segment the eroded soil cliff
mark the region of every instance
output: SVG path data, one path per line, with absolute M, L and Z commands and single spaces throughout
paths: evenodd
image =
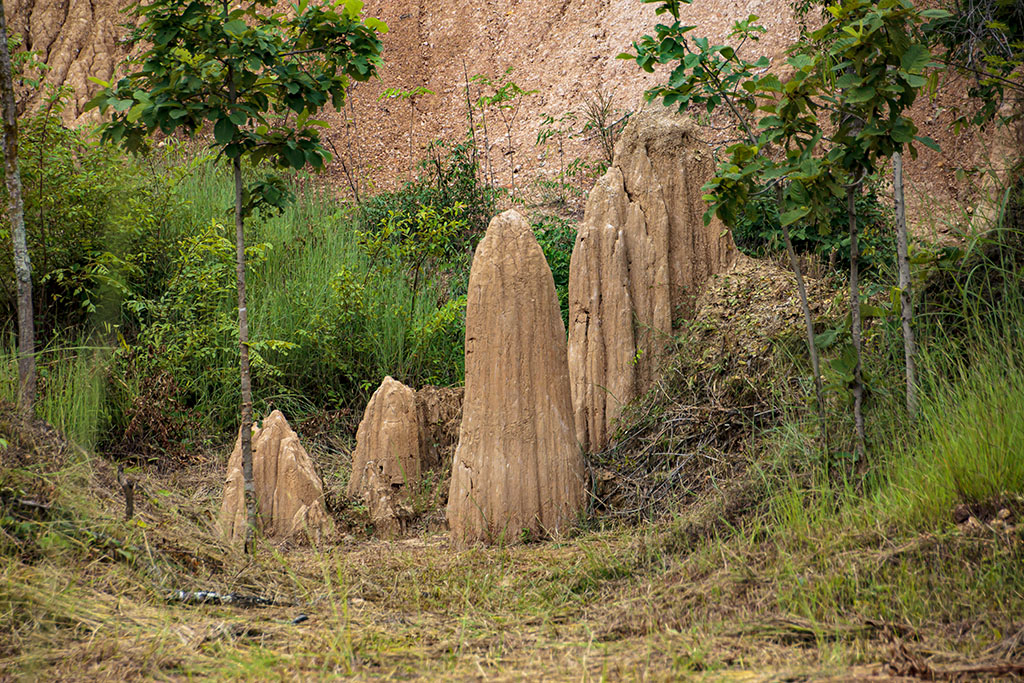
M 540 199 L 537 179 L 553 179 L 562 164 L 535 144 L 543 112 L 555 117 L 581 109 L 585 101 L 604 91 L 619 113 L 643 107 L 643 92 L 663 75 L 642 73 L 632 62 L 615 58 L 655 24 L 654 6 L 635 0 L 486 0 L 470 3 L 452 0 L 367 0 L 364 12 L 387 21 L 382 79 L 353 87 L 348 108 L 329 117 L 333 126 L 327 135 L 338 157 L 327 178 L 343 192 L 350 192 L 353 181 L 366 191 L 394 186 L 408 177 L 411 159 L 419 159 L 427 142 L 437 139 L 462 140 L 467 132 L 467 79 L 479 74 L 496 77 L 514 68 L 510 77 L 525 89 L 538 91 L 525 99 L 509 141 L 502 123 L 493 116 L 487 121 L 490 158 L 498 184 L 515 185 L 530 199 Z M 109 80 L 124 57 L 124 0 L 7 0 L 11 30 L 24 36 L 25 44 L 52 67 L 48 81 L 70 85 L 73 93 L 64 117 L 83 122 L 95 119 L 95 113 L 82 113 L 94 85 L 88 76 Z M 920 158 L 906 162 L 910 219 L 922 236 L 948 232 L 951 219 L 978 197 L 972 182 L 955 180 L 955 169 L 999 164 L 994 135 L 952 134 L 950 106 L 963 96 L 964 84 L 946 83 L 936 99 L 921 97 L 913 113 L 924 133 L 942 142 L 943 153 L 924 150 Z M 786 0 L 707 0 L 684 6 L 684 21 L 699 26 L 698 32 L 723 41 L 734 20 L 756 13 L 769 31 L 755 48 L 781 64 L 783 51 L 798 35 L 798 24 Z M 594 136 L 581 135 L 566 148 L 565 159 L 599 157 L 599 145 Z M 386 88 L 408 90 L 422 86 L 435 93 L 409 101 L 380 98 Z M 481 94 L 475 82 L 468 87 L 470 101 Z M 39 94 L 27 96 L 27 106 L 39 106 Z M 350 177 L 341 170 L 344 158 Z M 709 138 L 722 134 L 707 130 Z

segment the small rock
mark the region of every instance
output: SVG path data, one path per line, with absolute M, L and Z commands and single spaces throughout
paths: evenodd
M 965 533 L 977 533 L 983 530 L 984 527 L 978 519 L 972 515 L 963 523 L 962 528 Z
M 962 524 L 967 521 L 971 514 L 969 507 L 965 504 L 960 504 L 953 510 L 953 519 L 958 524 Z

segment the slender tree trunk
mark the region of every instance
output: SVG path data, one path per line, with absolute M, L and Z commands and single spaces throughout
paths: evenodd
M 235 195 L 234 199 L 236 238 L 236 273 L 237 285 L 240 364 L 241 414 L 240 439 L 244 488 L 243 486 L 247 517 L 245 540 L 245 551 L 251 553 L 255 551 L 254 542 L 257 520 L 257 504 L 253 479 L 252 440 L 253 409 L 249 355 L 249 338 L 246 294 L 245 269 L 246 265 L 243 210 L 243 189 L 240 156 L 232 160 L 233 179 Z M 236 96 L 233 74 L 229 73 L 229 101 L 234 104 Z
M 897 235 L 897 254 L 899 285 L 900 289 L 902 326 L 904 342 L 906 385 L 906 404 L 908 415 L 914 421 L 917 413 L 916 378 L 916 343 L 912 326 L 913 318 L 913 300 L 912 296 L 904 195 L 902 154 L 898 152 L 893 156 L 894 170 L 894 193 Z
M 409 143 L 409 166 L 410 182 L 414 181 L 414 150 L 413 139 L 415 115 L 414 97 L 410 97 L 409 101 L 410 103 Z
M 36 393 L 34 321 L 32 295 L 31 264 L 27 244 L 21 181 L 17 158 L 18 148 L 17 116 L 13 90 L 11 61 L 7 43 L 7 30 L 2 4 L 0 4 L 0 86 L 2 90 L 3 140 L 6 182 L 9 198 L 9 216 L 12 234 L 14 266 L 17 283 L 18 334 L 19 408 L 27 416 L 31 416 Z
M 855 200 L 857 191 L 855 186 L 849 186 L 847 190 L 847 207 L 849 223 L 850 247 L 850 280 L 849 287 L 851 314 L 851 331 L 855 354 L 854 381 L 853 391 L 854 397 L 854 413 L 856 432 L 856 445 L 857 453 L 862 459 L 865 454 L 865 428 L 862 410 L 864 389 L 862 379 L 861 357 L 862 343 L 859 291 L 858 238 Z
M 514 202 L 515 199 L 515 176 L 514 153 L 513 140 L 512 142 L 511 134 L 513 122 L 511 121 L 506 121 L 508 148 L 508 154 L 510 167 L 511 197 Z
M 796 256 L 792 243 L 788 225 L 782 225 L 784 240 L 791 265 L 795 275 L 801 307 L 805 323 L 807 345 L 812 367 L 818 414 L 821 425 L 823 444 L 826 452 L 829 452 L 829 438 L 823 396 L 823 390 L 819 358 L 814 339 L 813 319 L 811 315 L 807 293 L 799 262 Z M 781 217 L 783 210 L 783 197 L 781 184 L 776 189 L 776 197 Z
M 238 296 L 238 307 L 241 395 L 241 430 L 240 434 L 245 501 L 247 514 L 247 524 L 245 546 L 247 552 L 254 552 L 253 540 L 257 521 L 257 507 L 253 477 L 252 441 L 253 408 L 248 345 L 249 341 L 246 299 L 244 226 L 242 208 L 242 183 L 240 158 L 235 158 L 232 162 L 234 177 L 235 201 L 236 255 L 236 269 Z
M 357 205 L 361 205 L 361 201 L 359 193 L 359 179 L 358 174 L 362 167 L 357 165 L 352 143 L 353 137 L 358 136 L 358 128 L 355 111 L 352 105 L 351 97 L 346 97 L 346 103 L 349 113 L 349 119 L 351 122 L 351 128 L 346 123 L 346 135 L 350 170 L 343 165 L 351 187 L 353 191 L 355 201 Z
M 486 169 L 485 176 L 487 180 L 489 188 L 493 190 L 495 185 L 493 166 L 491 158 L 491 145 L 488 132 L 486 112 L 486 108 L 481 108 L 482 126 Z

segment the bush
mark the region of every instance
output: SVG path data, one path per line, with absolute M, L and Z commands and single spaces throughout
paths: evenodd
M 575 242 L 577 231 L 572 220 L 552 215 L 542 215 L 535 218 L 532 226 L 535 235 L 543 251 L 553 276 L 563 321 L 568 329 L 568 288 L 571 257 Z
M 42 110 L 19 121 L 19 160 L 25 206 L 25 221 L 33 273 L 33 288 L 37 330 L 44 336 L 56 329 L 82 326 L 94 313 L 101 312 L 109 319 L 116 314 L 116 303 L 133 289 L 153 281 L 167 264 L 162 255 L 172 243 L 159 229 L 159 217 L 168 211 L 158 183 L 149 183 L 148 173 L 114 149 L 94 144 L 78 130 L 62 126 L 60 115 L 64 100 L 56 97 Z M 16 307 L 12 256 L 6 212 L 0 222 L 0 235 L 8 246 L 0 250 L 0 282 L 5 283 L 0 296 L 0 310 L 13 318 Z
M 422 207 L 429 206 L 439 213 L 446 213 L 460 206 L 457 217 L 465 221 L 461 233 L 449 236 L 446 249 L 449 254 L 459 250 L 470 253 L 495 213 L 497 193 L 480 182 L 478 164 L 471 144 L 435 140 L 427 147 L 427 158 L 419 163 L 419 172 L 415 180 L 407 183 L 398 191 L 379 194 L 362 204 L 361 223 L 365 230 L 373 230 L 390 220 L 407 220 L 415 217 Z
M 869 275 L 877 275 L 893 264 L 895 259 L 895 234 L 891 228 L 890 212 L 880 201 L 878 195 L 878 183 L 866 183 L 866 189 L 856 197 L 858 228 L 858 262 L 862 272 Z M 789 227 L 795 252 L 803 254 L 814 254 L 833 266 L 838 273 L 848 269 L 850 246 L 845 197 L 832 197 L 831 220 L 828 225 L 798 222 Z M 758 257 L 783 250 L 784 245 L 777 204 L 772 193 L 763 193 L 747 204 L 746 212 L 741 216 L 732 232 L 738 248 L 747 255 Z
M 276 217 L 255 216 L 247 225 L 250 347 L 257 415 L 277 406 L 296 416 L 322 407 L 358 410 L 386 374 L 411 384 L 461 382 L 464 297 L 455 292 L 469 261 L 453 243 L 467 234 L 464 206 L 420 205 L 413 214 L 391 210 L 384 221 L 369 228 L 363 215 L 308 183 L 296 182 L 298 201 Z M 164 154 L 162 170 L 179 208 L 167 230 L 181 236 L 169 255 L 168 274 L 151 296 L 136 295 L 123 307 L 130 322 L 112 364 L 107 446 L 131 442 L 133 452 L 160 459 L 186 441 L 196 441 L 197 434 L 230 433 L 236 428 L 239 393 L 234 247 L 228 231 L 220 222 L 231 196 L 230 178 L 207 155 L 189 156 L 176 147 Z M 257 169 L 246 169 L 246 178 L 255 178 Z

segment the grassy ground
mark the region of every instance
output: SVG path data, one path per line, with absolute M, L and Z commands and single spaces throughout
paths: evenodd
M 218 467 L 169 479 L 143 478 L 144 510 L 134 524 L 115 521 L 120 506 L 105 464 L 82 462 L 47 477 L 56 509 L 68 495 L 89 512 L 66 525 L 57 513 L 30 523 L 16 549 L 7 543 L 0 571 L 0 617 L 9 627 L 0 638 L 0 672 L 20 678 L 148 678 L 289 679 L 342 675 L 394 678 L 495 677 L 565 679 L 670 678 L 687 675 L 764 681 L 776 675 L 809 676 L 939 672 L 1021 663 L 1024 607 L 1024 541 L 1016 528 L 946 524 L 916 533 L 879 517 L 871 525 L 855 515 L 842 524 L 797 524 L 784 499 L 734 529 L 711 532 L 728 495 L 713 497 L 679 517 L 650 524 L 585 531 L 572 538 L 535 545 L 451 552 L 444 536 L 430 535 L 394 542 L 352 539 L 321 551 L 262 548 L 253 561 L 233 553 L 201 530 L 215 510 Z M 167 599 L 174 590 L 219 589 L 263 596 L 283 604 L 260 608 L 181 604 Z M 1014 519 L 1024 512 L 1021 499 L 1006 501 Z
M 997 235 L 997 240 L 931 281 L 921 318 L 921 410 L 914 423 L 901 410 L 898 329 L 879 321 L 867 333 L 869 461 L 850 458 L 848 405 L 840 391 L 828 400 L 832 451 L 823 452 L 797 359 L 784 357 L 795 347 L 790 333 L 735 314 L 751 281 L 736 275 L 719 291 L 722 313 L 737 319 L 731 327 L 695 326 L 681 342 L 678 362 L 657 392 L 661 412 L 641 411 L 629 451 L 607 453 L 592 462 L 640 490 L 641 519 L 605 504 L 570 536 L 541 543 L 454 551 L 443 535 L 424 532 L 394 543 L 374 540 L 342 524 L 350 511 L 337 509 L 338 536 L 320 549 L 261 546 L 252 558 L 226 547 L 211 531 L 221 494 L 224 454 L 209 455 L 176 472 L 138 472 L 136 517 L 122 522 L 122 500 L 111 461 L 91 455 L 42 423 L 21 422 L 8 402 L 0 410 L 0 679 L 147 679 L 294 680 L 340 677 L 423 679 L 621 679 L 794 680 L 888 678 L 958 679 L 1024 675 L 1024 312 L 1024 260 L 1019 235 Z M 669 459 L 638 475 L 642 454 L 678 455 L 690 448 L 713 466 L 682 469 Z M 243 596 L 232 604 L 197 604 L 174 596 L 204 589 Z M 330 487 L 347 466 L 336 454 L 320 461 Z M 58 384 L 74 394 L 81 380 L 70 374 Z M 248 605 L 244 596 L 258 596 L 274 604 Z M 761 301 L 754 306 L 773 320 L 779 317 Z M 755 336 L 733 338 L 745 324 Z M 823 325 L 839 316 L 822 309 Z M 88 422 L 64 417 L 66 427 Z

